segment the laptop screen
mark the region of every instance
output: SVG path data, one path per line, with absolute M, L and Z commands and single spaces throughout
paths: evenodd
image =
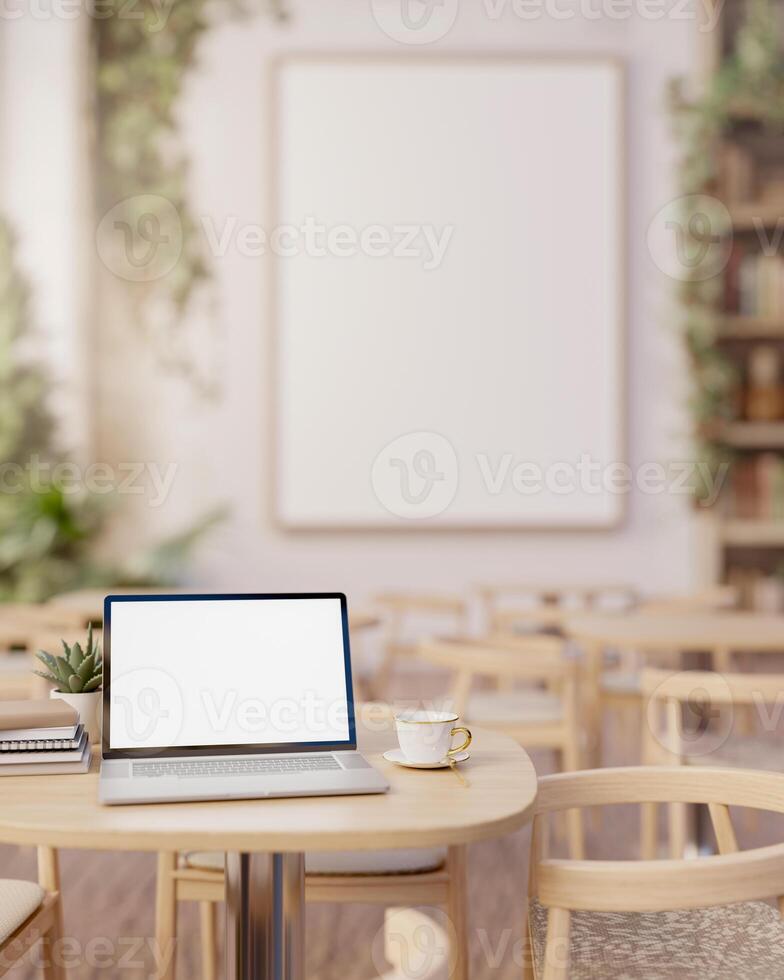
M 342 594 L 310 594 L 306 595 L 160 596 L 108 596 L 104 606 L 104 754 L 130 755 L 280 751 L 354 747 L 355 743 L 346 603 Z

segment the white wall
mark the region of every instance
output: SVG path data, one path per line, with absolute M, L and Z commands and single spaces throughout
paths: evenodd
M 358 601 L 382 587 L 460 589 L 480 579 L 628 580 L 655 591 L 688 587 L 692 566 L 689 508 L 686 496 L 630 494 L 625 525 L 616 530 L 591 533 L 285 533 L 272 526 L 270 500 L 271 478 L 268 283 L 267 260 L 242 256 L 232 244 L 224 256 L 215 258 L 222 339 L 205 337 L 201 353 L 223 373 L 225 396 L 216 406 L 199 402 L 180 385 L 162 379 L 148 350 L 128 325 L 119 296 L 108 283 L 101 313 L 101 392 L 97 403 L 100 452 L 105 458 L 178 463 L 177 476 L 166 507 L 153 508 L 135 499 L 116 543 L 119 548 L 181 525 L 214 502 L 229 502 L 234 518 L 201 554 L 199 572 L 203 584 L 220 588 L 261 589 L 342 588 Z M 646 248 L 646 232 L 652 216 L 672 195 L 674 152 L 665 107 L 665 84 L 672 76 L 690 72 L 698 39 L 692 20 L 594 17 L 519 19 L 509 4 L 463 0 L 453 30 L 427 51 L 500 51 L 509 53 L 589 51 L 619 55 L 628 65 L 629 271 L 628 382 L 628 436 L 631 464 L 684 458 L 685 410 L 684 367 L 672 318 L 672 283 L 657 269 Z M 200 53 L 201 70 L 190 79 L 180 114 L 192 163 L 193 200 L 198 211 L 218 224 L 235 217 L 238 224 L 270 225 L 266 189 L 268 124 L 267 73 L 270 56 L 285 50 L 379 50 L 406 53 L 410 49 L 385 37 L 371 15 L 369 4 L 348 0 L 292 0 L 293 17 L 289 26 L 277 27 L 263 17 L 222 25 L 209 36 Z

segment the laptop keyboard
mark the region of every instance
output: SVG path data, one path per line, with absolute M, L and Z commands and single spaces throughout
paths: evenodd
M 137 777 L 211 777 L 265 774 L 283 774 L 320 771 L 341 770 L 341 766 L 333 756 L 320 754 L 312 756 L 292 757 L 213 758 L 207 759 L 165 759 L 153 761 L 136 762 L 132 764 L 132 776 Z

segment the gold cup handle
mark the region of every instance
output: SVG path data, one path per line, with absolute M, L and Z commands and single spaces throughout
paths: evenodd
M 453 736 L 459 733 L 464 733 L 465 739 L 463 743 L 459 746 L 451 748 L 447 753 L 448 758 L 463 751 L 469 747 L 472 741 L 472 733 L 467 727 L 456 727 L 451 730 L 450 736 Z

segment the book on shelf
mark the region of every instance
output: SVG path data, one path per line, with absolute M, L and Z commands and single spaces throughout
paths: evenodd
M 727 312 L 753 318 L 784 319 L 784 257 L 776 254 L 767 254 L 751 250 L 745 242 L 734 241 L 725 271 L 724 304 Z
M 784 456 L 771 452 L 763 452 L 752 457 L 739 460 L 733 467 L 729 484 L 728 516 L 740 519 L 768 521 L 784 520 Z

